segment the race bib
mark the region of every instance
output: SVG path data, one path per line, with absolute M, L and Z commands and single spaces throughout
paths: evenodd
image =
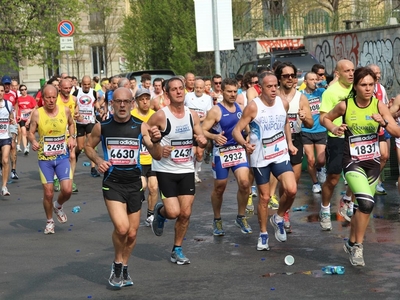
M 139 139 L 135 138 L 114 137 L 112 138 L 106 138 L 106 145 L 108 157 L 109 162 L 114 165 L 135 165 L 138 163 L 137 159 L 139 152 Z
M 312 116 L 313 115 L 319 114 L 319 111 L 321 102 L 320 98 L 312 98 L 314 99 L 309 99 L 309 103 Z
M 224 168 L 227 168 L 235 166 L 241 163 L 245 163 L 247 162 L 245 150 L 242 146 L 238 145 L 231 145 L 233 146 L 221 147 L 219 149 L 221 166 Z
M 205 116 L 205 112 L 203 110 L 196 108 L 189 108 L 192 110 L 196 112 L 200 119 L 201 118 Z
M 91 110 L 79 110 L 79 113 L 82 118 L 79 122 L 79 123 L 83 124 L 87 124 L 94 123 L 93 111 Z
M 284 155 L 288 153 L 288 148 L 286 140 L 286 138 L 283 132 L 282 131 L 269 138 L 262 139 L 263 151 L 263 156 L 265 160 L 272 160 L 276 158 L 277 157 Z
M 61 135 L 63 136 L 52 137 L 54 136 L 44 136 L 43 141 L 43 152 L 45 156 L 53 156 L 62 155 L 66 154 L 66 140 L 65 135 Z
M 172 161 L 179 164 L 180 163 L 185 163 L 191 161 L 192 161 L 192 154 L 193 140 L 191 139 L 186 139 L 184 140 L 171 140 L 172 151 L 170 155 Z
M 375 132 L 374 134 L 370 134 L 358 135 L 349 137 L 350 154 L 352 159 L 360 161 L 368 160 L 380 157 L 380 153 L 378 136 Z
M 295 127 L 297 124 L 297 113 L 288 113 L 287 116 L 288 114 L 288 119 L 290 126 L 292 134 L 293 133 L 297 132 L 295 131 Z
M 28 120 L 31 114 L 31 110 L 29 109 L 25 109 L 21 110 L 21 119 L 25 121 Z
M 1 118 L 0 121 L 0 135 L 3 134 L 4 134 L 8 133 L 9 129 L 9 119 L 7 118 Z

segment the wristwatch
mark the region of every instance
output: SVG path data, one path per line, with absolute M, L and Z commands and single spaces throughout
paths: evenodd
M 75 138 L 76 140 L 77 136 L 76 134 L 72 134 L 71 136 L 74 140 Z
M 381 127 L 386 128 L 389 123 L 385 118 L 384 121 L 385 125 L 382 126 L 381 124 Z

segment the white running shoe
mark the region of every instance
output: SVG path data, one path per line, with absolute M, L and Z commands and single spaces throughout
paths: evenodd
M 3 196 L 10 196 L 10 192 L 9 192 L 7 187 L 2 187 L 1 192 Z
M 55 232 L 55 225 L 53 221 L 49 222 L 47 222 L 46 225 L 44 232 L 44 234 L 54 234 Z
M 195 183 L 201 183 L 202 181 L 196 173 L 195 178 Z
M 16 149 L 17 147 L 17 152 L 22 152 L 22 150 L 20 146 L 21 145 L 17 145 Z
M 145 226 L 148 227 L 150 227 L 152 222 L 153 222 L 154 218 L 154 215 L 150 215 L 150 216 L 146 218 L 145 222 Z
M 317 179 L 321 185 L 322 184 L 326 181 L 326 168 L 324 167 L 320 169 L 322 170 L 321 171 L 317 171 L 316 177 L 317 175 Z
M 315 193 L 321 193 L 322 190 L 320 184 L 318 183 L 314 184 L 313 184 L 312 188 L 312 192 Z

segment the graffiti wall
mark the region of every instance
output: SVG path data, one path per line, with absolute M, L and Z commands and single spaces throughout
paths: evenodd
M 221 70 L 221 74 L 223 78 L 229 77 L 233 77 L 237 72 L 242 64 L 257 59 L 257 55 L 267 52 L 271 52 L 272 49 L 297 49 L 304 46 L 303 37 L 287 37 L 285 38 L 277 38 L 261 39 L 245 41 L 241 41 L 235 42 L 235 49 L 227 51 L 221 51 L 220 54 Z
M 310 36 L 304 37 L 304 45 L 326 68 L 327 74 L 333 74 L 336 63 L 341 59 L 349 59 L 357 66 L 365 66 L 369 64 L 375 64 L 380 67 L 382 74 L 381 83 L 385 86 L 390 97 L 400 93 L 400 38 L 398 36 L 400 26 L 389 26 L 375 30 L 361 31 L 363 30 L 345 32 L 327 35 Z

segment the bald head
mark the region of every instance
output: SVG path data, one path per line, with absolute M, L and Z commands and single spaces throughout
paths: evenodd
M 54 85 L 50 84 L 46 84 L 43 89 L 42 96 L 45 97 L 47 97 L 45 96 L 54 92 L 57 94 L 58 92 L 58 90 Z
M 91 87 L 91 78 L 88 76 L 83 76 L 81 84 L 83 92 L 85 92 L 85 93 L 89 92 L 89 91 Z

